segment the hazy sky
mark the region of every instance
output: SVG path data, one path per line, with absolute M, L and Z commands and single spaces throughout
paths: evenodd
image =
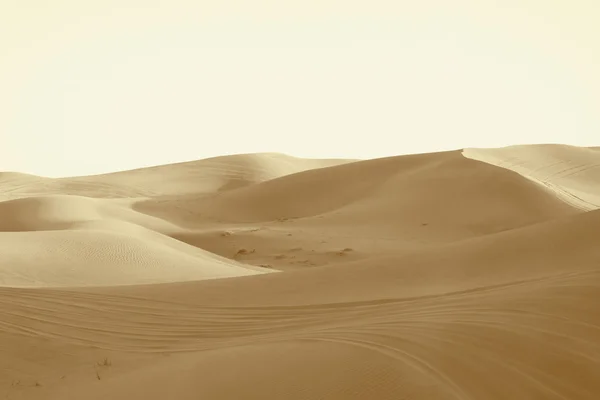
M 558 142 L 581 145 L 600 144 L 600 0 L 363 0 L 257 0 L 247 1 L 225 0 L 5 0 L 0 2 L 0 169 L 50 176 L 84 175 L 235 153 L 277 151 L 299 156 L 365 158 L 467 147 L 490 147 L 521 143 Z

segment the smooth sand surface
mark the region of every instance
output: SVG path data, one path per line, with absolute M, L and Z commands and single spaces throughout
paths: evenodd
M 600 159 L 598 153 L 598 148 L 587 148 L 564 145 L 550 144 L 546 145 L 513 146 L 493 149 L 465 149 L 463 154 L 467 157 L 510 169 L 540 184 L 548 187 L 565 201 L 583 210 L 592 210 L 600 208 Z
M 89 177 L 52 179 L 10 172 L 0 174 L 0 399 L 438 399 L 598 399 L 600 395 L 600 209 L 600 151 L 557 144 L 457 151 L 366 160 L 306 160 L 275 154 L 237 155 Z

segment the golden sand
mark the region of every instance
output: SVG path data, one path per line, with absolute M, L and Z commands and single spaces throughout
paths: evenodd
M 477 400 L 484 399 L 597 400 L 600 395 L 600 210 L 600 151 L 557 144 L 457 151 L 366 160 L 307 160 L 276 154 L 237 155 L 95 176 L 53 179 L 15 173 L 0 173 L 0 399 L 278 399 Z

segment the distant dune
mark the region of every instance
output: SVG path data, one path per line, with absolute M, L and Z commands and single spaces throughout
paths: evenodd
M 7 186 L 3 194 L 14 197 L 48 194 L 59 194 L 78 195 L 97 198 L 123 198 L 212 193 L 255 183 L 297 172 L 349 162 L 354 160 L 337 160 L 303 159 L 276 153 L 258 153 L 216 157 L 197 161 L 143 168 L 107 174 L 68 178 L 52 179 L 17 173 L 8 173 L 0 174 L 0 183 Z
M 600 249 L 596 237 L 600 229 L 600 151 L 563 145 L 533 145 L 491 149 L 473 149 L 368 160 L 307 160 L 274 153 L 236 155 L 94 176 L 53 179 L 11 172 L 0 174 L 0 394 L 9 399 L 378 399 L 557 399 L 596 400 L 600 391 Z

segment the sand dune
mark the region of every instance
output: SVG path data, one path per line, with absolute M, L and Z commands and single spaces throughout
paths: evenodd
M 594 232 L 600 229 L 600 211 L 593 211 L 511 230 L 441 245 L 420 248 L 394 255 L 373 254 L 366 260 L 349 260 L 324 268 L 310 268 L 266 276 L 246 277 L 234 280 L 218 280 L 202 283 L 202 294 L 198 293 L 198 282 L 152 286 L 152 298 L 176 303 L 180 303 L 229 307 L 294 305 L 301 304 L 314 306 L 355 301 L 387 301 L 391 299 L 411 299 L 423 296 L 437 296 L 547 278 L 555 275 L 596 273 L 600 252 Z M 146 299 L 147 285 L 117 289 L 116 293 Z M 245 289 L 233 297 L 227 295 L 243 283 Z M 103 288 L 101 293 L 114 292 L 109 288 Z M 305 297 L 308 290 L 311 298 Z
M 131 284 L 209 279 L 245 275 L 270 271 L 237 263 L 218 256 L 136 227 L 124 224 L 85 224 L 85 230 L 52 232 L 23 232 L 8 234 L 0 234 L 0 285 L 22 287 L 85 286 Z
M 496 149 L 464 149 L 465 156 L 515 171 L 523 176 L 549 188 L 554 191 L 565 201 L 574 206 L 584 210 L 591 210 L 600 208 L 600 188 L 596 182 L 600 182 L 600 160 L 596 149 L 562 145 L 532 145 L 530 146 L 514 146 Z
M 100 175 L 53 179 L 14 173 L 6 173 L 6 178 L 0 177 L 0 185 L 7 186 L 4 192 L 5 196 L 19 197 L 39 195 L 60 194 L 77 195 L 98 198 L 116 198 L 153 197 L 157 196 L 210 193 L 232 189 L 297 172 L 350 162 L 354 160 L 320 159 L 303 159 L 276 153 L 261 153 L 259 154 L 244 154 L 211 158 L 197 161 L 151 167 Z
M 177 229 L 176 225 L 167 221 L 136 212 L 131 209 L 132 202 L 128 200 L 115 200 L 97 199 L 79 196 L 67 195 L 48 195 L 44 196 L 35 196 L 0 202 L 0 232 L 42 231 L 75 228 L 83 223 L 102 220 L 115 220 L 128 222 L 142 226 L 155 231 L 166 232 Z
M 165 221 L 135 212 L 122 203 L 76 196 L 54 195 L 49 196 L 25 198 L 0 202 L 0 285 L 24 287 L 119 285 L 149 282 L 170 282 L 236 276 L 270 271 L 240 264 L 188 245 L 154 231 L 171 231 L 176 227 Z
M 600 390 L 600 294 L 600 251 L 595 235 L 600 229 L 600 210 L 594 211 L 599 179 L 594 172 L 600 153 L 594 150 L 557 146 L 526 146 L 503 149 L 473 149 L 362 161 L 302 160 L 276 155 L 242 155 L 98 176 L 55 180 L 15 174 L 0 174 L 0 187 L 7 201 L 0 202 L 0 392 L 8 399 L 272 399 L 596 399 Z
M 458 152 L 412 155 L 356 162 L 329 168 L 313 170 L 285 176 L 211 196 L 184 196 L 162 200 L 140 201 L 136 209 L 151 212 L 153 204 L 161 211 L 167 210 L 171 218 L 181 211 L 183 220 L 192 226 L 196 219 L 188 215 L 197 215 L 200 224 L 211 221 L 260 223 L 280 219 L 296 219 L 347 213 L 340 223 L 349 220 L 350 225 L 357 223 L 356 218 L 362 218 L 370 224 L 374 218 L 384 219 L 397 225 L 409 223 L 445 222 L 453 228 L 465 219 L 481 219 L 481 225 L 494 225 L 489 219 L 498 216 L 498 225 L 507 224 L 507 228 L 540 221 L 561 214 L 573 212 L 572 208 L 549 196 L 550 190 L 533 185 L 511 172 L 466 159 Z M 381 206 L 394 215 L 381 212 Z M 472 213 L 463 213 L 467 207 Z M 504 222 L 508 215 L 512 221 Z M 488 232 L 473 232 L 479 234 Z
M 178 198 L 141 200 L 134 205 L 135 210 L 173 221 L 189 229 L 174 235 L 177 239 L 225 256 L 230 256 L 240 249 L 255 249 L 254 253 L 242 256 L 244 260 L 259 264 L 267 264 L 283 269 L 330 264 L 348 259 L 369 258 L 375 253 L 391 254 L 507 230 L 579 212 L 557 198 L 550 190 L 523 179 L 518 174 L 465 158 L 458 151 L 363 161 L 290 175 L 230 191 L 208 196 L 183 196 Z M 224 239 L 222 226 L 238 228 Z M 341 258 L 335 254 L 350 248 Z

